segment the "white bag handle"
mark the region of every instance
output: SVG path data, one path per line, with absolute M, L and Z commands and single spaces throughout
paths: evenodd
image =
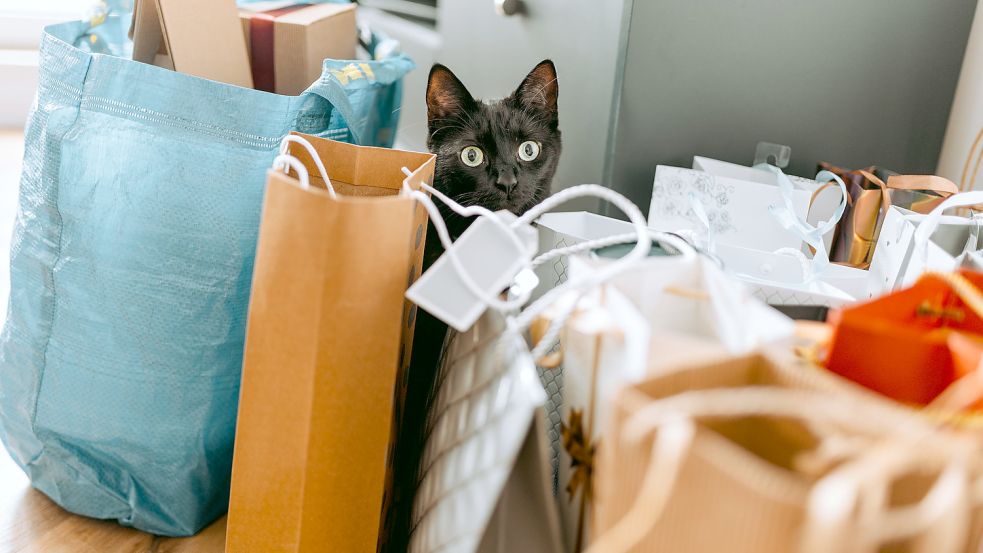
M 571 288 L 579 288 L 602 282 L 646 257 L 651 246 L 651 238 L 644 217 L 636 206 L 623 196 L 599 185 L 588 184 L 571 187 L 548 197 L 508 225 L 489 210 L 480 206 L 463 206 L 424 182 L 421 186 L 454 211 L 464 216 L 479 215 L 490 219 L 497 225 L 510 227 L 509 236 L 518 243 L 521 251 L 521 242 L 512 229 L 529 223 L 547 211 L 571 199 L 585 197 L 596 197 L 608 201 L 626 213 L 635 228 L 635 247 L 624 257 L 589 277 L 567 282 L 549 292 L 515 318 L 507 318 L 514 328 L 520 330 L 526 328 L 541 311 L 546 308 L 555 296 Z M 409 189 L 408 181 L 404 180 L 403 193 L 418 199 L 428 211 L 445 251 L 462 280 L 472 293 L 483 300 L 488 306 L 503 312 L 516 309 L 527 303 L 531 290 L 518 297 L 509 301 L 502 301 L 480 291 L 450 247 L 451 241 L 444 222 L 432 200 L 421 192 Z M 686 246 L 677 239 L 673 245 L 683 251 Z M 410 174 L 408 168 L 402 168 L 408 179 Z
M 306 168 L 302 162 L 296 158 L 288 154 L 277 155 L 270 167 L 275 170 L 280 170 L 289 175 L 289 169 L 293 169 L 297 173 L 299 182 L 302 189 L 306 190 L 310 188 L 309 174 Z
M 279 149 L 280 156 L 288 155 L 289 143 L 295 143 L 301 145 L 308 153 L 311 157 L 319 171 L 319 172 L 329 194 L 332 198 L 336 198 L 337 196 L 325 167 L 316 150 L 310 142 L 302 136 L 293 134 L 287 134 L 282 138 Z M 305 189 L 309 188 L 309 176 L 307 180 L 307 185 L 303 186 Z
M 401 194 L 414 199 L 421 203 L 426 210 L 449 260 L 461 279 L 466 288 L 488 306 L 499 311 L 505 312 L 518 307 L 528 301 L 529 293 L 510 301 L 504 301 L 486 292 L 473 280 L 461 261 L 452 248 L 453 242 L 450 237 L 446 224 L 436 205 L 431 198 L 421 191 L 411 189 L 409 185 L 409 178 L 412 173 L 405 166 L 402 170 L 406 177 L 403 182 Z M 511 227 L 489 210 L 480 206 L 471 206 L 465 207 L 455 203 L 459 210 L 454 210 L 463 216 L 474 216 L 485 217 L 498 227 L 502 228 L 513 243 L 518 251 L 522 251 L 525 246 Z M 435 189 L 421 182 L 421 187 L 439 197 L 444 196 Z
M 913 242 L 915 247 L 919 253 L 927 252 L 927 246 L 928 242 L 939 226 L 944 211 L 954 208 L 970 206 L 983 203 L 983 191 L 971 191 L 952 195 L 943 201 L 922 220 L 915 232 L 913 238 Z

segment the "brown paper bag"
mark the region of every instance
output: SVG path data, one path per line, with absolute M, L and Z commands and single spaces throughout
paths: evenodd
M 966 491 L 980 476 L 979 446 L 964 437 L 935 429 L 925 420 L 854 394 L 829 393 L 839 384 L 816 373 L 801 374 L 760 355 L 755 355 L 681 368 L 625 389 L 618 398 L 597 467 L 594 540 L 589 551 L 611 553 L 653 551 L 720 552 L 874 552 L 889 544 L 892 551 L 926 552 L 962 552 L 978 540 L 981 528 L 979 508 L 973 507 Z M 912 506 L 903 519 L 896 514 Z
M 273 170 L 269 171 L 252 286 L 233 467 L 226 551 L 230 553 L 344 551 L 376 551 L 390 469 L 389 459 L 405 371 L 410 359 L 415 310 L 403 297 L 408 285 L 420 274 L 427 220 L 424 208 L 399 192 L 404 180 L 403 166 L 412 172 L 406 179 L 413 190 L 433 179 L 434 155 L 351 145 L 307 136 L 326 166 L 337 198 L 330 197 L 310 155 L 294 142 L 289 150 L 310 172 L 311 188 L 305 190 L 294 177 Z

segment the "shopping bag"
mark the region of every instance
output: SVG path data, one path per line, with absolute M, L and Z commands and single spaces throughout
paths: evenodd
M 790 320 L 751 295 L 747 289 L 725 272 L 708 257 L 701 255 L 684 255 L 651 257 L 610 280 L 611 285 L 624 295 L 635 305 L 647 322 L 653 337 L 686 337 L 719 346 L 726 352 L 733 354 L 746 353 L 771 342 L 789 337 L 794 329 Z M 649 372 L 658 371 L 663 357 L 672 358 L 672 352 L 662 348 L 653 347 L 649 353 Z M 595 269 L 611 262 L 600 255 L 594 258 L 581 261 Z
M 368 551 L 377 548 L 393 442 L 405 372 L 410 359 L 415 311 L 403 297 L 409 283 L 420 275 L 427 212 L 401 191 L 404 185 L 415 190 L 433 177 L 435 155 L 355 146 L 304 135 L 292 135 L 313 145 L 313 157 L 300 142 L 290 142 L 290 154 L 302 162 L 300 179 L 273 170 L 269 171 L 256 259 L 247 330 L 232 475 L 226 551 L 233 552 L 289 552 L 324 551 L 325 544 L 342 551 Z M 328 169 L 327 179 L 320 176 L 319 163 Z
M 945 211 L 955 208 L 972 206 L 983 202 L 983 192 L 966 192 L 951 196 L 925 215 L 891 206 L 884 220 L 870 266 L 867 297 L 874 298 L 888 292 L 912 285 L 922 273 L 928 270 L 948 272 L 957 267 L 957 258 L 964 253 L 979 250 L 982 219 L 974 214 L 967 216 L 944 215 Z
M 796 206 L 796 214 L 806 221 L 814 225 L 829 219 L 835 211 L 841 199 L 834 182 L 821 182 L 792 175 L 786 176 L 793 184 L 793 190 L 790 195 L 793 199 L 792 203 Z M 778 174 L 769 168 L 768 157 L 764 155 L 771 145 L 760 141 L 756 152 L 754 166 L 750 167 L 714 159 L 698 156 L 694 157 L 693 168 L 710 174 L 717 178 L 723 177 L 748 182 L 780 187 Z M 834 233 L 830 231 L 822 237 L 828 251 L 830 247 Z M 799 210 L 799 205 L 804 202 L 807 207 L 805 216 Z M 777 203 L 773 197 L 769 204 Z M 755 243 L 754 247 L 761 247 L 761 243 Z
M 190 535 L 226 511 L 246 313 L 265 174 L 283 135 L 291 129 L 370 144 L 390 144 L 401 77 L 413 66 L 405 55 L 368 62 L 343 79 L 335 74 L 351 62 L 328 62 L 323 77 L 301 96 L 287 97 L 216 83 L 111 55 L 95 54 L 72 45 L 86 32 L 126 51 L 126 16 L 109 16 L 101 26 L 78 22 L 47 26 L 41 38 L 39 92 L 27 129 L 19 209 L 11 257 L 11 295 L 7 322 L 0 341 L 0 436 L 13 458 L 31 478 L 33 486 L 70 511 L 166 535 Z
M 828 369 L 851 380 L 903 403 L 926 406 L 962 376 L 975 371 L 983 354 L 983 311 L 983 298 L 978 289 L 983 285 L 983 273 L 963 270 L 955 274 L 930 273 L 925 275 L 913 286 L 870 301 L 834 312 L 830 316 L 833 333 L 824 362 Z M 951 344 L 955 334 L 964 336 L 963 347 L 954 349 Z
M 408 552 L 420 553 L 450 550 L 465 552 L 536 551 L 559 553 L 562 549 L 557 516 L 551 492 L 543 404 L 545 396 L 537 378 L 527 346 L 520 335 L 506 328 L 502 316 L 490 310 L 467 332 L 454 334 L 446 348 L 432 405 L 417 494 L 414 501 L 412 530 Z
M 587 542 L 591 522 L 594 453 L 604 442 L 601 431 L 605 426 L 610 402 L 621 387 L 639 380 L 645 376 L 650 334 L 648 323 L 634 305 L 613 286 L 603 285 L 583 294 L 574 291 L 562 298 L 548 310 L 538 324 L 549 324 L 556 315 L 567 317 L 560 332 L 559 353 L 562 357 L 564 392 L 558 413 L 561 420 L 558 448 L 558 489 L 556 496 L 566 551 L 581 551 Z M 582 262 L 574 257 L 571 261 L 574 273 L 590 269 L 577 266 Z M 569 301 L 576 304 L 568 314 L 564 315 Z
M 850 201 L 838 228 L 830 254 L 831 260 L 855 267 L 864 268 L 869 267 L 879 231 L 888 210 L 892 205 L 919 213 L 928 213 L 949 196 L 959 191 L 951 181 L 941 177 L 926 175 L 902 175 L 877 167 L 853 171 L 821 162 L 819 170 L 827 170 L 841 177 L 847 185 Z
M 589 552 L 663 551 L 712 552 L 870 551 L 889 542 L 900 551 L 964 551 L 979 533 L 979 518 L 967 498 L 964 486 L 979 476 L 978 461 L 972 471 L 964 464 L 974 447 L 968 440 L 935 432 L 925 420 L 862 400 L 859 396 L 832 394 L 822 381 L 781 366 L 766 357 L 754 355 L 683 367 L 625 389 L 619 397 L 606 436 L 608 444 L 598 462 L 596 537 Z M 920 512 L 922 520 L 896 530 L 891 523 L 901 512 Z M 828 542 L 817 540 L 819 528 L 826 529 Z
M 688 169 L 659 165 L 656 169 L 649 215 L 649 227 L 665 232 L 692 231 L 703 237 L 711 234 L 718 243 L 761 249 L 769 251 L 787 247 L 799 249 L 802 239 L 785 231 L 777 220 L 769 215 L 769 206 L 779 201 L 779 190 L 774 181 L 764 182 L 734 178 L 696 169 Z M 801 181 L 796 181 L 791 196 L 794 213 L 803 220 L 807 217 L 811 192 Z M 696 198 L 704 206 L 709 226 L 704 225 L 692 207 L 692 198 Z M 764 181 L 769 178 L 766 172 L 748 169 L 761 174 Z M 699 166 L 698 161 L 702 158 L 695 158 L 694 166 Z
M 810 220 L 801 216 L 794 200 L 798 191 L 795 182 L 776 167 L 764 164 L 760 170 L 734 166 L 745 171 L 772 175 L 775 183 L 776 200 L 768 206 L 762 225 L 776 224 L 784 235 L 797 238 L 795 247 L 785 247 L 769 250 L 758 245 L 748 246 L 727 243 L 720 241 L 708 210 L 701 199 L 694 195 L 688 197 L 693 217 L 701 223 L 705 232 L 700 238 L 709 252 L 716 257 L 731 274 L 746 284 L 759 299 L 776 306 L 837 306 L 854 301 L 856 293 L 867 288 L 868 273 L 861 270 L 830 264 L 827 252 L 827 242 L 847 207 L 847 195 L 844 183 L 834 174 L 821 171 L 812 183 L 819 186 L 813 196 L 823 188 L 837 188 L 828 183 L 838 185 L 837 197 L 838 203 L 833 210 L 818 220 Z M 824 200 L 829 199 L 829 193 L 823 193 Z
M 530 350 L 520 335 L 565 293 L 579 297 L 644 258 L 651 244 L 641 211 L 622 196 L 596 185 L 582 185 L 556 193 L 514 220 L 480 208 L 466 208 L 435 192 L 435 196 L 461 215 L 482 215 L 453 245 L 435 206 L 429 212 L 446 251 L 421 280 L 438 271 L 449 281 L 450 267 L 482 303 L 483 316 L 469 330 L 456 334 L 446 352 L 434 396 L 421 469 L 421 479 L 415 497 L 410 552 L 452 549 L 459 551 L 563 551 L 552 488 L 545 439 L 547 431 L 543 409 L 546 397 L 536 375 L 534 359 L 540 359 L 549 350 L 571 311 L 565 309 L 539 337 L 533 331 L 535 346 Z M 531 255 L 517 268 L 508 269 L 514 276 L 503 299 L 487 292 L 501 289 L 471 275 L 478 269 L 488 269 L 488 260 L 458 254 L 457 245 L 490 220 L 520 244 L 527 225 L 547 211 L 568 200 L 582 196 L 599 197 L 612 202 L 630 217 L 636 241 L 628 255 L 608 266 L 578 275 L 531 302 L 532 286 L 523 285 L 521 276 L 530 270 Z M 423 308 L 430 304 L 422 290 L 414 296 Z M 504 266 L 511 267 L 515 256 L 502 257 Z M 447 316 L 438 309 L 433 314 L 438 317 Z

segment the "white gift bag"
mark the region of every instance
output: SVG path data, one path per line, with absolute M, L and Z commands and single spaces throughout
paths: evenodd
M 613 286 L 603 285 L 585 294 L 572 293 L 555 304 L 547 314 L 565 311 L 567 302 L 576 302 L 576 306 L 567 317 L 559 336 L 563 361 L 564 396 L 560 411 L 562 422 L 556 500 L 567 551 L 580 552 L 588 540 L 591 523 L 592 471 L 595 448 L 604 442 L 600 431 L 606 427 L 609 407 L 615 395 L 623 386 L 640 381 L 645 376 L 650 334 L 647 322 L 632 303 Z M 571 259 L 574 272 L 582 260 Z
M 453 335 L 445 353 L 427 427 L 427 438 L 421 464 L 422 472 L 413 507 L 413 527 L 408 550 L 412 553 L 461 552 L 538 551 L 558 553 L 562 550 L 558 519 L 553 501 L 548 467 L 545 422 L 542 406 L 545 400 L 528 348 L 519 333 L 507 330 L 500 314 L 489 310 L 469 331 Z
M 952 195 L 925 216 L 892 206 L 884 220 L 870 266 L 867 297 L 872 298 L 913 284 L 927 270 L 950 271 L 957 267 L 957 257 L 964 253 L 979 250 L 981 245 L 979 241 L 983 219 L 980 215 L 965 217 L 943 215 L 949 209 L 976 205 L 983 202 L 983 192 L 975 191 Z
M 818 278 L 810 280 L 811 262 L 796 250 L 770 252 L 721 244 L 717 246 L 714 253 L 729 271 L 744 283 L 755 297 L 770 305 L 783 306 L 812 306 L 837 307 L 854 302 L 865 291 L 868 275 L 866 271 L 838 265 L 828 264 Z
M 776 185 L 715 175 L 704 171 L 659 165 L 656 170 L 648 219 L 649 226 L 654 229 L 667 232 L 690 231 L 706 237 L 708 231 L 693 210 L 691 198 L 695 197 L 704 205 L 710 226 L 709 230 L 716 242 L 766 250 L 772 250 L 788 247 L 801 248 L 801 239 L 784 231 L 778 222 L 768 214 L 769 206 L 779 201 L 779 189 Z M 794 191 L 792 200 L 796 216 L 806 219 L 811 192 L 800 187 Z
M 565 293 L 584 293 L 643 259 L 650 248 L 649 232 L 639 209 L 621 195 L 596 185 L 584 185 L 559 192 L 513 221 L 477 207 L 462 207 L 430 187 L 426 189 L 460 215 L 479 215 L 496 225 L 521 252 L 523 227 L 554 206 L 574 197 L 593 196 L 608 200 L 629 215 L 635 243 L 631 252 L 618 261 L 575 277 L 517 312 L 528 301 L 531 288 L 519 284 L 521 271 L 512 270 L 512 256 L 502 257 L 514 277 L 508 298 L 501 298 L 473 275 L 487 263 L 458 254 L 437 209 L 425 194 L 414 195 L 427 208 L 445 250 L 443 270 L 451 272 L 481 305 L 482 314 L 474 326 L 455 336 L 446 352 L 430 414 L 421 468 L 421 479 L 414 500 L 409 552 L 559 551 L 561 547 L 555 502 L 551 500 L 549 464 L 546 458 L 544 406 L 546 399 L 532 360 L 542 357 L 557 334 L 552 326 L 539 344 L 530 351 L 521 334 L 549 305 Z M 421 307 L 428 308 L 431 298 L 423 294 Z M 435 317 L 445 316 L 444 310 L 436 309 Z
M 826 183 L 787 174 L 787 178 L 795 185 L 795 205 L 798 206 L 803 197 L 807 198 L 808 211 L 805 220 L 814 225 L 830 219 L 841 199 L 836 187 L 826 186 Z M 699 156 L 694 156 L 693 169 L 701 170 L 716 176 L 775 186 L 779 186 L 777 174 L 756 162 L 755 167 L 748 167 L 736 164 Z M 830 249 L 835 232 L 833 228 L 823 238 L 827 251 Z
M 701 255 L 671 257 L 650 257 L 613 279 L 610 283 L 635 304 L 647 321 L 653 336 L 666 335 L 686 336 L 721 345 L 730 354 L 745 353 L 768 343 L 788 337 L 794 332 L 793 322 L 751 295 L 747 287 L 726 273 L 711 260 Z M 593 258 L 589 263 L 610 263 L 604 258 Z M 662 352 L 652 351 L 649 359 L 658 357 Z

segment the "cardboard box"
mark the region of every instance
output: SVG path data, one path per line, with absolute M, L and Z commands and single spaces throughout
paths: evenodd
M 357 42 L 355 4 L 334 4 L 294 5 L 264 2 L 243 7 L 239 12 L 252 66 L 252 76 L 256 89 L 287 95 L 299 95 L 321 76 L 324 58 L 354 59 Z
M 253 85 L 245 41 L 236 22 L 236 8 L 234 0 L 210 0 L 206 3 L 195 0 L 136 0 L 134 7 L 133 22 L 134 60 L 163 67 L 191 75 L 252 89 Z

